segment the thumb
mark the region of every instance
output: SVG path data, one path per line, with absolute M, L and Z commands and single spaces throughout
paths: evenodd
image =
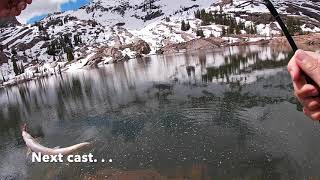
M 298 50 L 295 56 L 297 64 L 302 70 L 303 72 L 317 83 L 317 85 L 320 85 L 320 68 L 319 59 L 316 58 L 308 54 L 304 51 L 302 50 Z

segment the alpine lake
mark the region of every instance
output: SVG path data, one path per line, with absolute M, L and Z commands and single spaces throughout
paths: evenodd
M 243 46 L 181 53 L 170 55 L 154 55 L 140 59 L 135 59 L 125 62 L 107 65 L 95 69 L 72 72 L 40 79 L 0 90 L 0 179 L 61 180 L 93 180 L 97 179 L 120 180 L 194 180 L 229 179 L 312 179 L 320 177 L 320 124 L 309 119 L 301 112 L 297 110 L 297 102 L 294 97 L 292 83 L 286 67 L 293 53 L 265 46 Z M 92 153 L 99 162 L 93 163 L 31 163 L 31 155 L 27 156 L 27 148 L 21 136 L 21 126 L 25 121 L 28 125 L 28 131 L 41 144 L 48 147 L 65 147 L 87 141 L 93 144 L 76 153 L 80 155 Z M 107 159 L 104 163 L 99 159 Z

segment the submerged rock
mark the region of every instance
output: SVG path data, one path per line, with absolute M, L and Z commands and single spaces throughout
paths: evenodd
M 172 90 L 173 86 L 172 84 L 160 83 L 156 84 L 154 84 L 154 88 L 158 89 L 159 91 L 168 90 Z

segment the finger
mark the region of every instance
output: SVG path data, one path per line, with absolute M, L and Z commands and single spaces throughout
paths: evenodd
M 319 93 L 316 87 L 312 85 L 308 84 L 306 84 L 300 89 L 295 90 L 295 94 L 298 99 L 302 101 L 303 104 L 303 101 L 307 100 L 307 98 L 309 98 L 314 97 L 319 95 Z
M 300 69 L 296 62 L 295 57 L 293 57 L 288 64 L 288 70 L 290 74 L 293 81 L 297 81 L 299 79 L 300 73 Z
M 300 77 L 295 81 L 293 81 L 294 90 L 297 91 L 301 90 L 303 86 L 305 86 L 307 83 L 304 77 L 300 76 L 302 77 Z
M 320 98 L 309 98 L 311 99 L 307 99 L 301 104 L 305 105 L 303 106 L 310 110 L 313 111 L 320 108 Z
M 319 121 L 320 119 L 320 109 L 319 109 L 312 111 L 306 108 L 303 109 L 303 110 L 305 114 L 306 115 L 312 119 L 316 121 Z
M 311 78 L 319 85 L 320 85 L 320 80 L 319 73 L 320 73 L 319 58 L 316 58 L 310 55 L 304 51 L 300 50 L 298 50 L 295 55 L 296 61 L 298 66 Z
M 23 2 L 20 2 L 18 5 L 18 10 L 22 11 L 23 10 L 26 8 L 27 4 L 28 3 Z
M 26 0 L 26 3 L 31 4 L 32 2 L 32 0 Z
M 320 54 L 316 52 L 309 51 L 305 51 L 308 55 L 316 59 L 318 59 Z

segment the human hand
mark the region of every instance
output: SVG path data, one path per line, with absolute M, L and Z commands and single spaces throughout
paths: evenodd
M 288 65 L 288 70 L 292 78 L 294 87 L 295 95 L 304 107 L 304 113 L 309 117 L 314 120 L 319 121 L 320 119 L 320 99 L 319 95 L 320 75 L 320 55 L 316 53 L 306 51 L 298 50 L 290 61 Z M 303 72 L 312 79 L 313 79 L 316 84 L 312 85 L 307 83 L 305 77 L 303 76 Z
M 24 10 L 27 6 L 27 4 L 31 4 L 32 2 L 32 0 L 0 0 L 0 18 L 3 17 L 16 16 L 20 15 L 22 10 Z

